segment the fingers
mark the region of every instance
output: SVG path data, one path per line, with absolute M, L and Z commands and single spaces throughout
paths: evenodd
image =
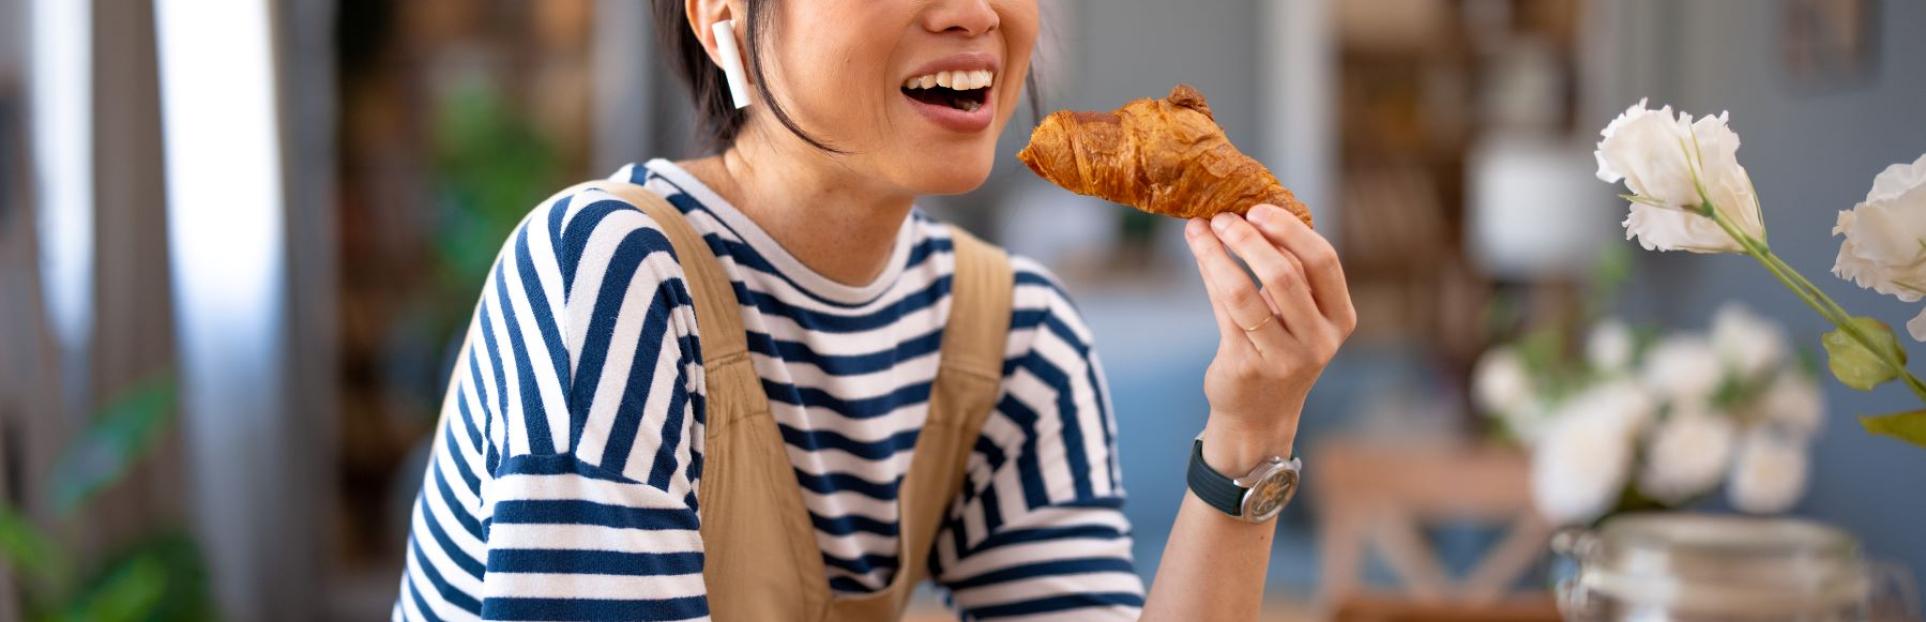
M 1201 278 L 1206 287 L 1208 298 L 1221 335 L 1225 343 L 1231 343 L 1231 337 L 1240 335 L 1242 331 L 1228 315 L 1214 286 L 1209 264 L 1204 261 L 1198 246 L 1209 237 L 1208 226 L 1198 219 L 1192 219 L 1186 223 L 1185 236 L 1193 254 L 1198 260 L 1197 264 Z
M 1299 341 L 1305 341 L 1316 335 L 1327 321 L 1319 311 L 1304 278 L 1303 273 L 1296 263 L 1249 223 L 1234 214 L 1218 214 L 1211 223 L 1219 238 L 1255 273 L 1263 286 L 1261 293 L 1274 303 L 1286 330 Z
M 1248 220 L 1273 243 L 1281 247 L 1301 262 L 1312 293 L 1321 312 L 1348 335 L 1356 326 L 1356 313 L 1349 295 L 1344 273 L 1336 252 L 1327 240 L 1286 210 L 1271 205 L 1258 205 L 1248 212 Z
M 1200 219 L 1187 224 L 1186 234 L 1214 307 L 1218 312 L 1220 332 L 1225 344 L 1246 343 L 1260 354 L 1283 351 L 1289 344 L 1289 337 L 1248 276 Z

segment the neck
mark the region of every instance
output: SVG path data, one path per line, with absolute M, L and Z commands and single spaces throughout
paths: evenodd
M 719 155 L 684 163 L 683 167 L 745 214 L 806 267 L 838 283 L 855 286 L 870 283 L 886 269 L 899 230 L 912 205 L 913 196 L 883 189 L 833 160 L 831 156 L 796 140 L 796 145 L 775 144 L 746 128 L 735 144 Z

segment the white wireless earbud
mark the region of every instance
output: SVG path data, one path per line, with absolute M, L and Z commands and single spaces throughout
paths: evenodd
M 718 53 L 720 57 L 720 66 L 725 75 L 735 108 L 739 109 L 747 107 L 750 102 L 746 75 L 738 45 L 733 29 L 733 20 L 722 20 L 712 24 L 712 30 L 717 40 Z

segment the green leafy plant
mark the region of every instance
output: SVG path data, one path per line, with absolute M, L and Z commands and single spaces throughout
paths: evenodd
M 506 236 L 536 203 L 561 186 L 562 162 L 555 146 L 497 90 L 480 82 L 454 89 L 434 107 L 434 178 L 438 201 L 438 222 L 433 241 L 445 280 L 452 289 L 470 293 L 484 277 Z
M 78 554 L 60 543 L 50 530 L 34 522 L 17 508 L 0 505 L 0 556 L 20 581 L 24 617 L 37 622 L 181 622 L 217 619 L 204 564 L 195 541 L 180 528 L 163 528 L 84 570 Z M 108 404 L 96 417 L 92 427 L 57 460 L 50 477 L 47 502 L 57 522 L 72 519 L 103 491 L 112 487 L 153 450 L 175 416 L 176 386 L 171 378 L 161 376 L 141 382 Z

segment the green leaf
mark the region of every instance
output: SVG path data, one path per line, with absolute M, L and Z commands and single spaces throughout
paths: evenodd
M 1875 416 L 1860 416 L 1860 423 L 1869 433 L 1893 437 L 1920 447 L 1926 447 L 1926 410 L 1922 410 Z
M 118 581 L 146 582 L 151 587 L 152 573 L 140 569 L 139 581 L 118 578 L 125 568 L 133 568 L 135 564 L 160 567 L 161 571 L 160 596 L 155 600 L 134 599 L 146 605 L 139 620 L 143 622 L 217 622 L 220 618 L 214 604 L 205 566 L 193 538 L 179 528 L 168 528 L 138 542 L 106 566 L 108 570 L 90 579 L 85 594 L 102 594 L 110 591 L 109 584 Z M 145 592 L 129 587 L 126 593 L 139 594 Z M 122 596 L 115 596 L 117 602 L 126 602 Z
M 66 572 L 66 559 L 53 539 L 20 514 L 9 508 L 0 508 L 0 558 L 18 574 L 34 578 L 43 582 L 56 583 L 63 579 Z
M 37 622 L 217 622 L 221 619 L 214 603 L 206 568 L 194 539 L 181 529 L 168 527 L 142 538 L 101 560 L 99 568 L 82 581 L 68 588 L 52 587 L 26 593 L 23 607 L 29 613 L 23 618 Z
M 52 507 L 58 516 L 70 516 L 95 493 L 122 478 L 132 465 L 153 446 L 156 439 L 168 429 L 167 423 L 176 409 L 176 384 L 170 376 L 163 374 L 138 383 L 103 408 L 86 434 L 65 450 L 52 469 L 49 485 Z
M 66 618 L 73 621 L 124 622 L 142 622 L 151 618 L 157 606 L 167 593 L 169 585 L 166 565 L 162 559 L 145 555 L 129 559 L 110 570 L 99 583 L 68 606 Z
M 1843 329 L 1836 329 L 1825 334 L 1821 341 L 1828 355 L 1828 366 L 1835 377 L 1847 386 L 1862 391 L 1869 390 L 1898 376 L 1901 371 L 1886 363 L 1882 356 L 1867 348 Z M 1861 316 L 1850 318 L 1852 323 L 1871 339 L 1873 346 L 1885 351 L 1885 356 L 1891 356 L 1901 364 L 1905 363 L 1905 352 L 1900 348 L 1896 337 L 1888 325 L 1874 318 Z

